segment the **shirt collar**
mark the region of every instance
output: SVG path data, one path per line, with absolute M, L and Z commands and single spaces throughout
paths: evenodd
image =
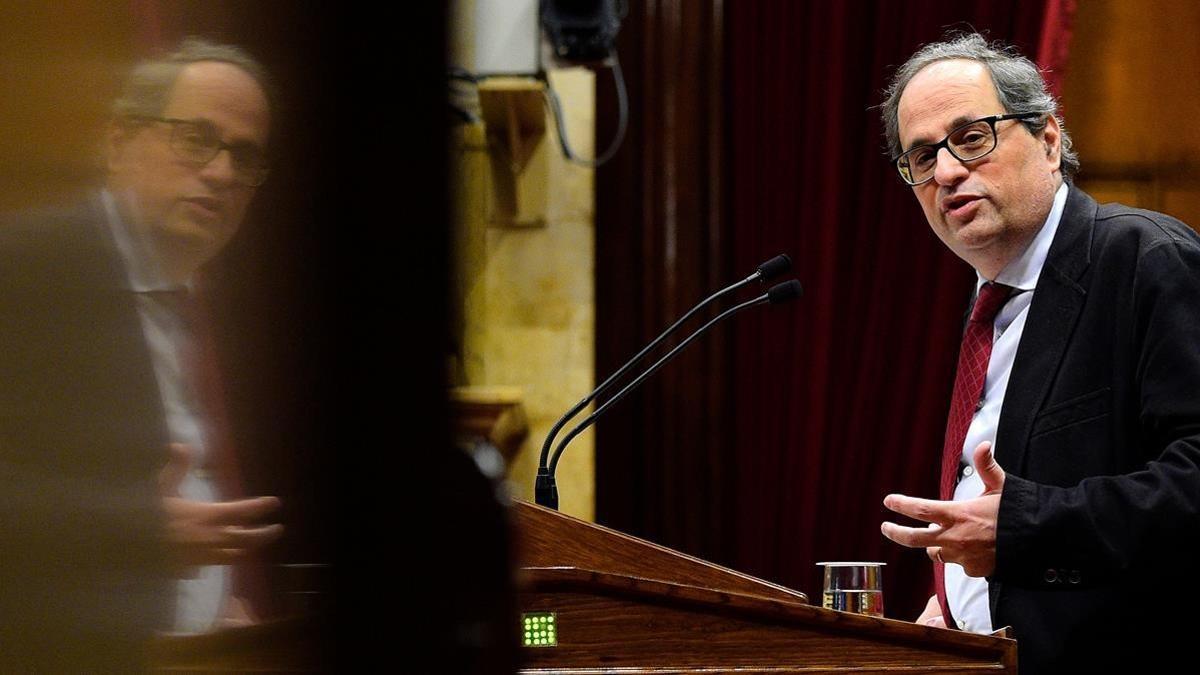
M 1023 291 L 1030 291 L 1035 289 L 1063 213 L 1068 191 L 1068 184 L 1064 181 L 1055 193 L 1051 209 L 1044 224 L 1031 242 L 1020 256 L 1009 263 L 996 277 L 995 282 Z M 976 291 L 988 280 L 977 273 Z
M 103 189 L 100 193 L 100 199 L 118 252 L 124 264 L 131 291 L 138 292 L 178 290 L 182 287 L 168 281 L 162 273 L 160 265 L 152 244 L 145 235 L 121 216 L 114 197 L 110 191 Z

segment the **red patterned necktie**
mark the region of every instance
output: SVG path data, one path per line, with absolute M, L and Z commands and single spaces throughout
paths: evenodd
M 1013 288 L 989 282 L 981 287 L 963 336 L 958 360 L 950 411 L 944 441 L 939 496 L 942 501 L 952 499 L 958 476 L 958 469 L 968 429 L 980 402 L 993 344 L 994 319 L 1009 297 Z M 955 627 L 946 596 L 943 564 L 934 562 L 934 573 L 936 590 L 947 628 Z
M 212 332 L 212 325 L 203 299 L 183 288 L 143 292 L 169 309 L 180 320 L 184 334 L 179 341 L 181 374 L 194 393 L 198 414 L 205 420 L 207 460 L 205 468 L 211 473 L 221 500 L 241 499 L 245 496 L 224 400 L 224 389 L 219 372 L 215 338 Z M 260 556 L 256 555 L 232 565 L 232 593 L 249 602 L 252 610 L 261 618 L 274 612 L 267 592 L 266 569 Z

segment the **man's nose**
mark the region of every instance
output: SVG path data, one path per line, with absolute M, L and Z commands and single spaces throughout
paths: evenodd
M 968 175 L 969 171 L 965 164 L 951 153 L 948 148 L 939 148 L 937 155 L 934 176 L 934 181 L 941 185 L 952 185 L 960 181 Z
M 223 185 L 233 185 L 236 175 L 232 155 L 228 148 L 221 148 L 212 159 L 201 167 L 200 174 L 204 180 Z

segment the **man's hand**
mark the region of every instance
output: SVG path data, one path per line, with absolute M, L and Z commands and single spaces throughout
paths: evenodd
M 245 599 L 230 595 L 226 599 L 223 607 L 215 623 L 215 628 L 223 629 L 243 627 L 258 624 L 260 620 L 251 609 L 249 603 Z
M 982 442 L 974 451 L 974 461 L 984 485 L 984 491 L 979 497 L 959 502 L 928 500 L 893 494 L 885 497 L 884 504 L 888 509 L 931 524 L 925 528 L 905 527 L 885 521 L 880 528 L 884 536 L 904 546 L 924 548 L 931 559 L 944 562 L 953 562 L 962 565 L 967 575 L 973 577 L 983 577 L 991 574 L 995 567 L 996 530 L 1001 492 L 1006 474 L 992 456 L 990 442 Z
M 187 473 L 192 452 L 188 446 L 181 444 L 171 444 L 171 460 L 160 474 L 160 489 L 167 518 L 167 542 L 176 565 L 184 568 L 202 565 L 233 563 L 278 538 L 284 529 L 278 523 L 262 524 L 262 519 L 280 509 L 280 501 L 275 497 L 264 497 L 222 502 L 203 502 L 180 498 L 178 489 Z
M 936 595 L 930 597 L 925 608 L 915 622 L 916 624 L 940 628 L 946 628 L 945 622 L 941 606 Z

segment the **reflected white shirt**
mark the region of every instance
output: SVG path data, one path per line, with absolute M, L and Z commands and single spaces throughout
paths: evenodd
M 165 279 L 151 247 L 119 214 L 113 196 L 107 191 L 102 191 L 101 196 L 116 247 L 124 263 L 130 288 L 134 292 L 143 333 L 149 348 L 166 418 L 166 425 L 171 442 L 186 444 L 192 448 L 191 467 L 179 488 L 179 496 L 196 501 L 218 502 L 219 494 L 208 472 L 203 470 L 206 465 L 207 433 L 194 387 L 185 375 L 182 354 L 192 339 L 177 311 L 147 293 L 157 291 L 192 291 L 173 285 Z M 221 609 L 230 585 L 229 566 L 206 566 L 193 569 L 191 577 L 178 580 L 173 631 L 183 633 L 205 632 L 212 627 Z M 169 450 L 163 447 L 164 457 Z

